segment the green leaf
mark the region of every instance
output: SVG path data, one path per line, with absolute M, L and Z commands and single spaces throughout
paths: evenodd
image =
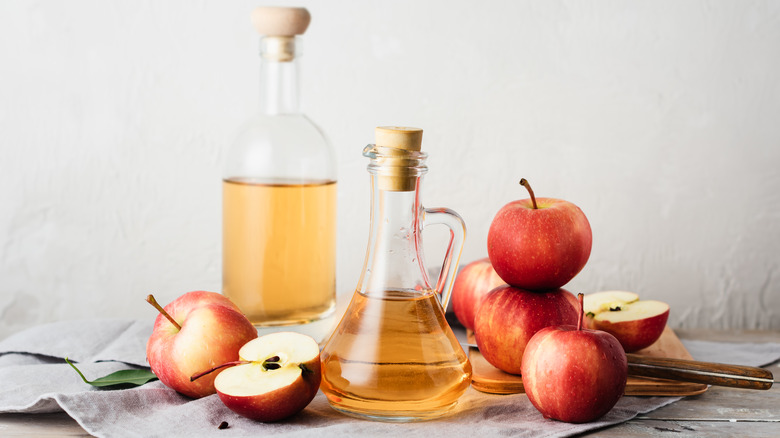
M 85 383 L 97 387 L 130 387 L 139 386 L 157 379 L 157 376 L 149 370 L 142 369 L 126 370 L 121 370 L 99 378 L 92 381 L 87 380 L 83 374 L 74 364 L 70 362 L 68 358 L 64 359 L 81 377 Z

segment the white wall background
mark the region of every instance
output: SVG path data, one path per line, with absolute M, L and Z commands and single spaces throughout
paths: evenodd
M 566 287 L 575 293 L 620 287 L 672 304 L 671 326 L 723 329 L 780 328 L 780 2 L 764 1 L 343 1 L 299 1 L 311 10 L 314 19 L 305 38 L 302 87 L 305 111 L 326 130 L 338 153 L 340 178 L 338 285 L 342 303 L 350 297 L 362 267 L 368 224 L 369 186 L 361 147 L 372 141 L 374 126 L 392 124 L 424 127 L 424 147 L 431 155 L 423 194 L 427 206 L 447 206 L 461 213 L 470 227 L 463 262 L 486 256 L 486 234 L 493 215 L 504 203 L 526 196 L 517 183 L 522 176 L 531 181 L 538 195 L 564 198 L 578 204 L 590 219 L 594 235 L 592 256 L 584 271 Z M 164 303 L 191 289 L 220 290 L 220 164 L 233 132 L 257 108 L 258 39 L 249 23 L 249 13 L 260 1 L 3 0 L 0 11 L 0 337 L 42 322 L 100 316 L 153 318 L 155 313 L 143 300 L 151 291 Z M 431 231 L 427 247 L 442 243 L 441 231 Z

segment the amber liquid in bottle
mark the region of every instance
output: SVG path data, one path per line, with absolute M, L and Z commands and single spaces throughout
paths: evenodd
M 332 314 L 335 308 L 336 182 L 322 181 L 300 184 L 289 184 L 284 181 L 259 182 L 243 179 L 228 179 L 223 181 L 223 291 L 247 316 L 252 323 L 258 326 L 268 326 L 298 324 L 319 320 Z
M 471 379 L 471 366 L 445 319 L 437 294 L 433 291 L 386 291 L 381 294 L 356 292 L 342 321 L 322 356 L 323 374 L 322 389 L 333 407 L 348 414 L 355 414 L 391 421 L 410 421 L 437 417 L 454 407 L 459 397 L 469 386 Z

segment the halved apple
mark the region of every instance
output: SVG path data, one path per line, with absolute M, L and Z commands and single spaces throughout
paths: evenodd
M 669 305 L 660 301 L 650 300 L 642 301 L 636 293 L 623 291 L 605 291 L 586 295 L 584 298 L 585 324 L 587 328 L 605 331 L 613 335 L 621 344 L 626 352 L 634 352 L 652 345 L 662 334 L 669 316 Z
M 277 421 L 293 415 L 304 409 L 312 400 L 318 391 L 321 381 L 320 352 L 318 344 L 309 336 L 292 332 L 279 332 L 262 336 L 245 344 L 239 351 L 240 364 L 222 371 L 215 380 L 214 384 L 219 397 L 228 408 L 242 416 L 265 422 Z

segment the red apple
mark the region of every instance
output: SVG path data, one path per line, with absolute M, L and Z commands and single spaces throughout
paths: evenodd
M 237 365 L 223 371 L 216 377 L 215 386 L 220 399 L 227 407 L 238 414 L 248 418 L 265 422 L 277 421 L 291 416 L 303 410 L 313 399 L 318 391 L 321 380 L 320 352 L 318 344 L 309 336 L 292 332 L 277 332 L 254 339 L 242 347 L 239 352 L 239 361 L 226 364 L 191 377 L 195 380 L 223 366 Z
M 615 336 L 627 353 L 634 352 L 649 346 L 659 339 L 666 326 L 670 310 L 669 305 L 660 301 L 650 300 L 641 301 L 636 293 L 622 291 L 606 291 L 586 295 L 584 301 L 584 310 L 586 314 L 585 325 L 589 328 L 605 331 Z
M 590 225 L 585 215 L 576 205 L 563 200 L 548 198 L 536 198 L 526 180 L 522 179 L 519 183 L 526 187 L 530 194 L 531 198 L 511 202 L 501 208 L 492 221 L 488 235 L 488 254 L 494 268 L 498 274 L 506 283 L 523 289 L 539 291 L 556 289 L 569 282 L 585 265 L 591 252 L 592 236 Z
M 606 332 L 581 328 L 582 310 L 580 310 L 578 326 L 567 325 L 544 328 L 534 335 L 528 344 L 522 362 L 522 380 L 525 391 L 532 404 L 547 418 L 574 423 L 582 423 L 595 420 L 611 410 L 624 393 L 628 371 L 626 355 L 617 339 Z
M 480 351 L 486 360 L 500 370 L 513 374 L 520 374 L 523 356 L 526 345 L 536 332 L 548 326 L 566 324 L 576 324 L 577 319 L 576 298 L 569 292 L 563 289 L 544 293 L 533 292 L 506 285 L 493 290 L 484 298 L 475 318 L 475 338 Z
M 452 294 L 452 305 L 454 313 L 463 326 L 469 329 L 473 329 L 476 311 L 487 293 L 498 286 L 505 285 L 505 282 L 497 275 L 490 262 L 489 258 L 484 258 L 468 264 L 459 272 L 453 285 Z
M 152 333 L 147 344 L 147 359 L 152 370 L 165 385 L 189 397 L 198 398 L 215 393 L 214 382 L 215 374 L 192 383 L 189 378 L 195 373 L 238 358 L 239 349 L 249 341 L 257 337 L 256 329 L 230 300 L 218 293 L 201 291 L 185 293 L 162 309 L 150 294 L 147 300 L 160 311 L 156 319 Z

